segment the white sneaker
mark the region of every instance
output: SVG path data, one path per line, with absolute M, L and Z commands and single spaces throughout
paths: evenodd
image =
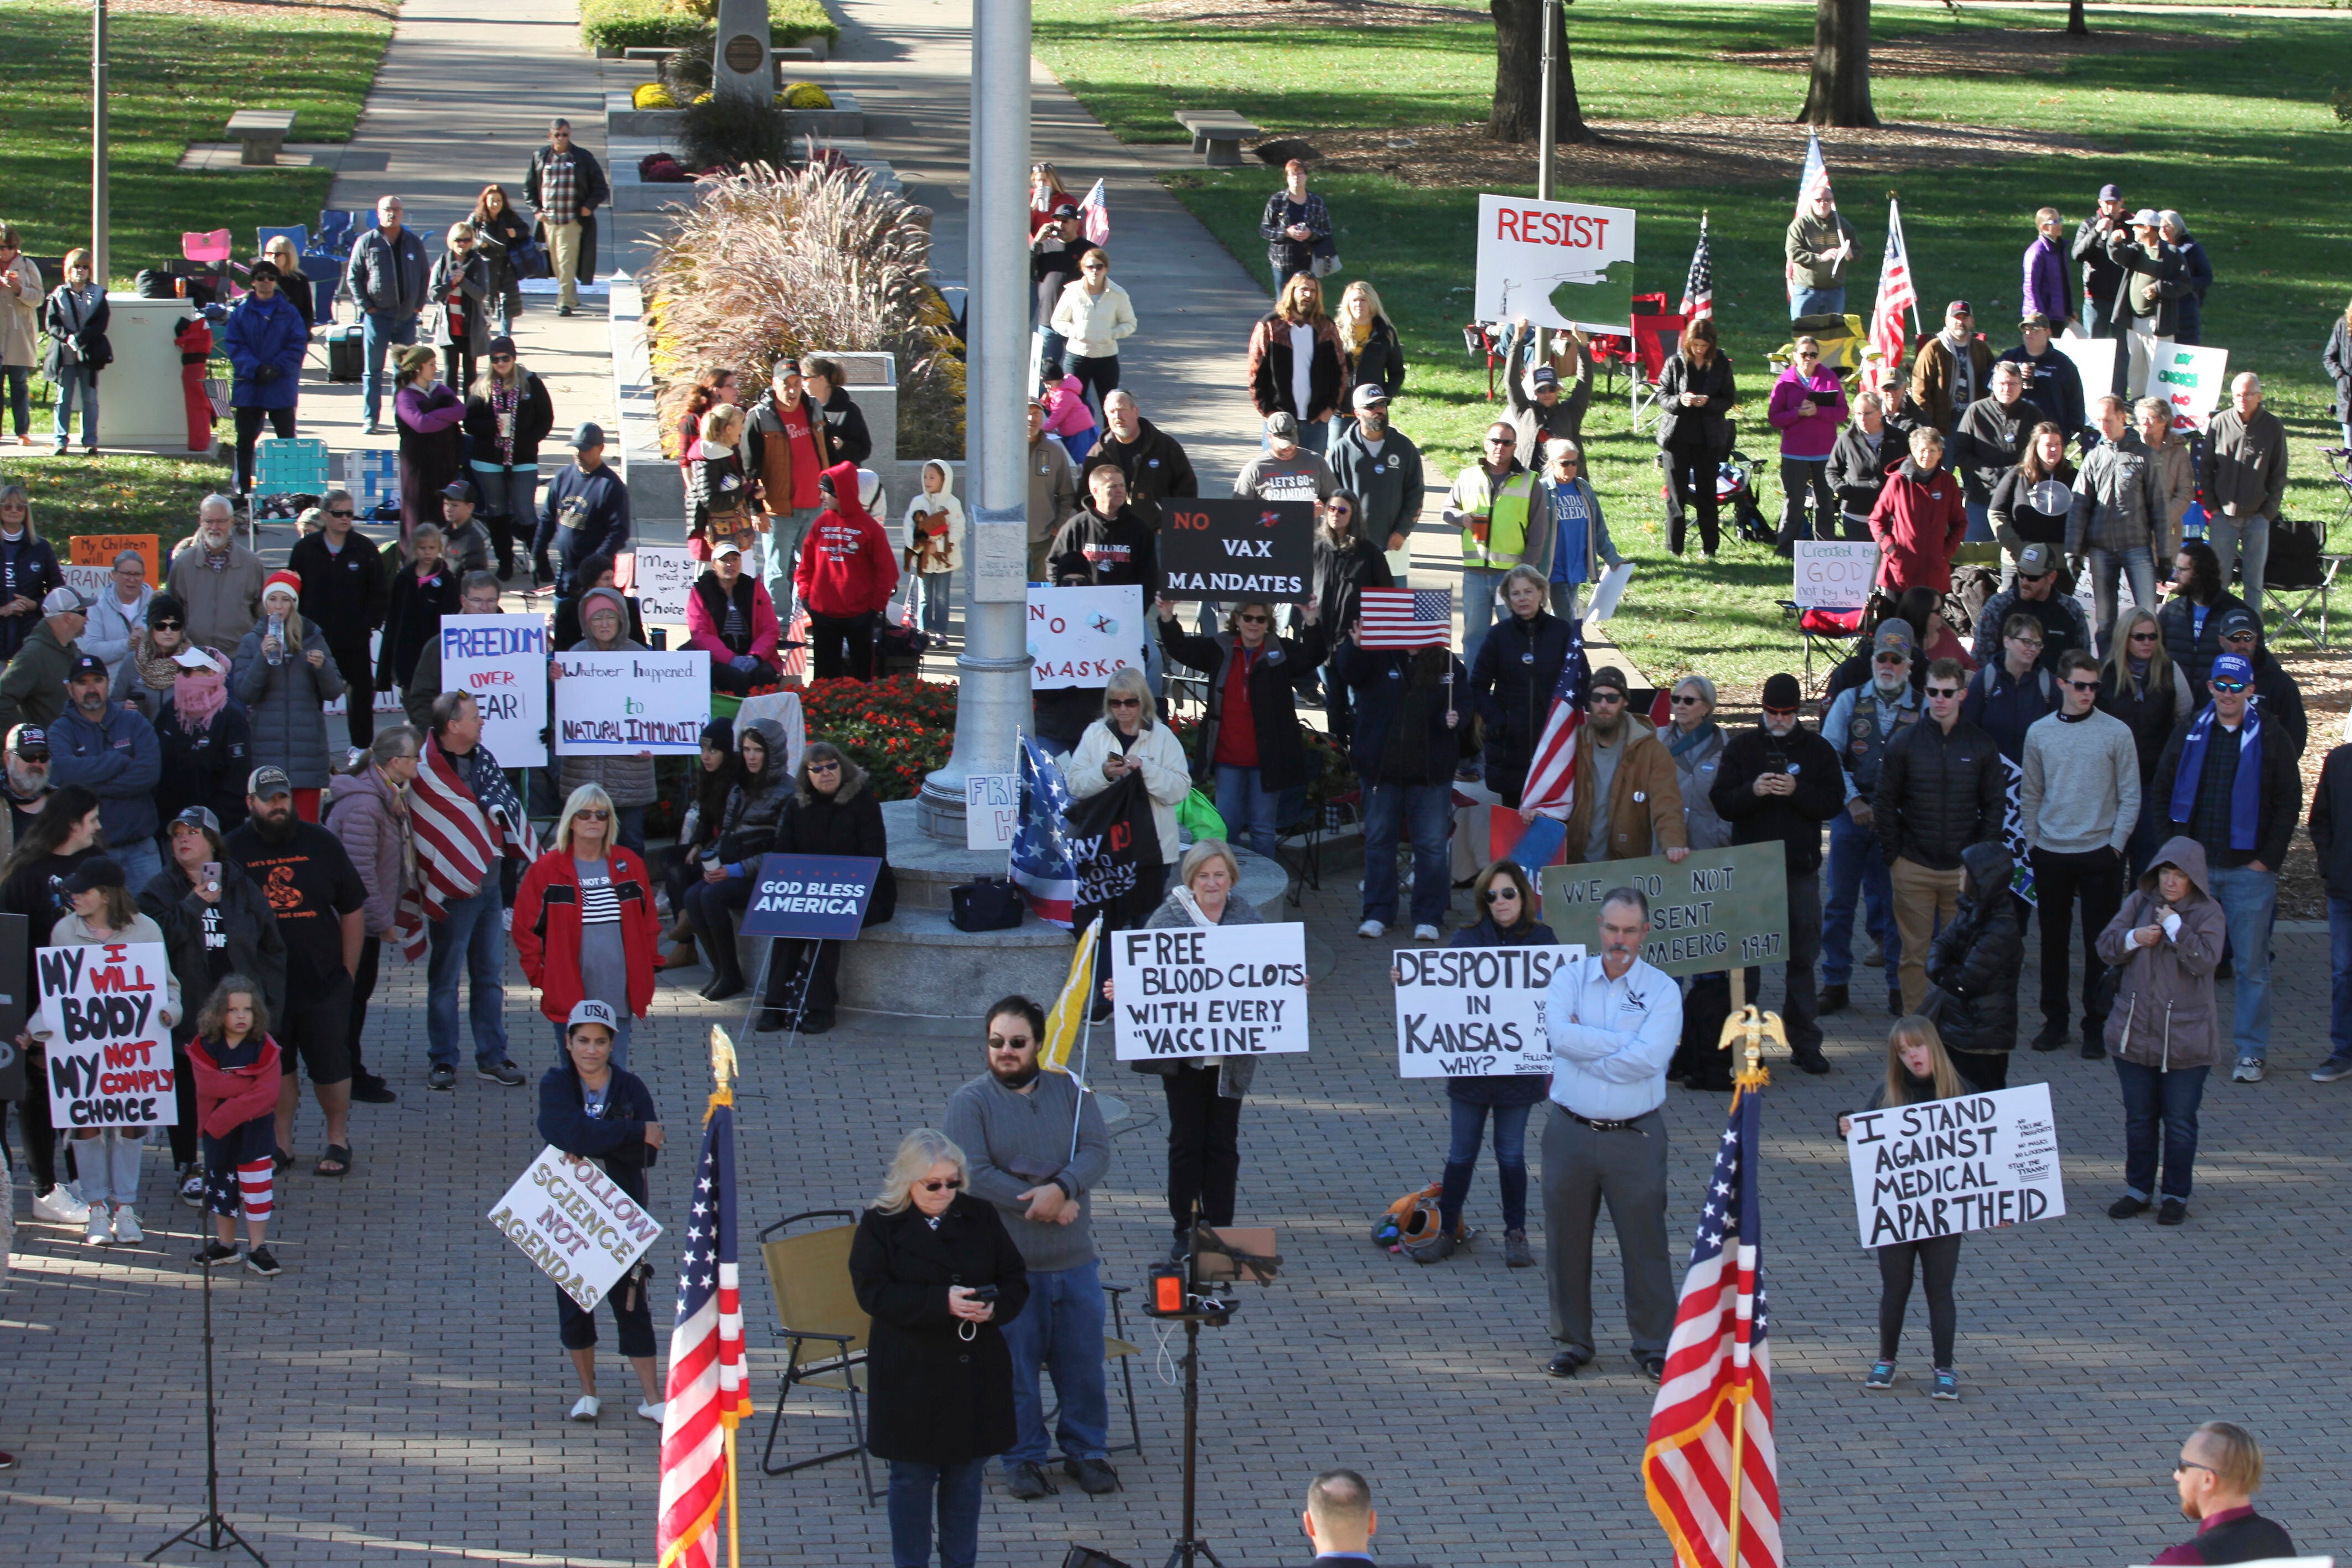
M 115 1211 L 113 1222 L 114 1239 L 118 1244 L 129 1246 L 137 1245 L 143 1241 L 144 1235 L 133 1208 L 127 1205 L 120 1207 Z
M 1435 925 L 1423 924 L 1415 926 L 1413 935 L 1415 942 L 1435 943 L 1441 940 L 1441 932 Z
M 2263 1081 L 2266 1071 L 2266 1064 L 2263 1059 L 2241 1059 L 2236 1064 L 2231 1075 L 2232 1082 L 2242 1083 L 2255 1083 Z
M 1361 937 L 1370 939 L 1381 937 L 1385 934 L 1386 928 L 1383 923 L 1375 919 L 1367 919 L 1360 924 L 1358 929 L 1358 935 Z
M 666 1413 L 666 1402 L 654 1402 L 652 1403 L 642 1403 L 637 1406 L 636 1413 L 641 1418 L 658 1424 L 664 1420 Z
M 91 1246 L 110 1246 L 115 1241 L 111 1220 L 111 1215 L 103 1204 L 91 1206 L 88 1212 L 85 1243 Z
M 598 1418 L 601 1408 L 601 1401 L 596 1396 L 583 1395 L 575 1402 L 569 1414 L 569 1419 L 583 1422 L 593 1422 Z
M 32 1208 L 34 1219 L 47 1223 L 63 1225 L 81 1225 L 89 1218 L 89 1208 L 61 1184 L 34 1199 Z

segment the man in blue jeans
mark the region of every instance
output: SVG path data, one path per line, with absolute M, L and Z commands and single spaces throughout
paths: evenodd
M 1820 733 L 1840 754 L 1845 810 L 1831 820 L 1820 1011 L 1824 1016 L 1847 1008 L 1853 967 L 1852 931 L 1858 899 L 1864 905 L 1869 936 L 1880 946 L 1888 988 L 1890 1015 L 1900 1015 L 1896 977 L 1902 945 L 1892 917 L 1892 884 L 1873 829 L 1872 803 L 1881 761 L 1889 747 L 1921 716 L 1918 693 L 1911 684 L 1912 636 L 1906 622 L 1889 617 L 1874 636 L 1871 683 L 1842 691 L 1831 706 Z
M 378 225 L 354 241 L 343 280 L 361 315 L 363 348 L 363 408 L 366 434 L 379 434 L 384 361 L 390 346 L 415 344 L 419 316 L 428 300 L 431 267 L 420 239 L 402 225 L 403 204 L 397 196 L 384 196 L 377 204 Z
M 985 1072 L 962 1085 L 949 1102 L 941 1129 L 964 1151 L 971 1193 L 994 1206 L 1027 1265 L 1030 1295 L 1021 1311 L 1001 1326 L 1013 1364 L 1016 1442 L 1003 1457 L 1008 1491 L 1016 1500 L 1034 1500 L 1057 1490 L 1046 1472 L 1049 1450 L 1039 1382 L 1040 1367 L 1050 1369 L 1060 1406 L 1056 1430 L 1065 1472 L 1090 1497 L 1118 1490 L 1118 1476 L 1108 1462 L 1108 1407 L 1104 1353 L 1105 1300 L 1091 1229 L 1090 1195 L 1109 1171 L 1111 1144 L 1097 1102 L 1066 1074 L 1043 1072 L 1038 1059 L 1045 1019 L 1041 1007 L 1024 996 L 1012 994 L 994 1003 L 986 1019 Z
M 1469 723 L 1468 682 L 1464 664 L 1445 647 L 1369 650 L 1357 645 L 1352 631 L 1332 660 L 1351 689 L 1357 715 L 1349 755 L 1359 772 L 1364 800 L 1365 873 L 1360 937 L 1379 938 L 1397 919 L 1396 850 L 1402 837 L 1409 836 L 1413 847 L 1412 918 L 1414 941 L 1437 943 L 1451 892 L 1447 843 L 1452 822 L 1452 782 L 1462 735 Z
M 498 797 L 514 800 L 492 753 L 480 743 L 484 720 L 470 693 L 451 690 L 434 699 L 432 747 L 412 791 L 412 813 L 419 818 L 421 852 L 428 825 L 468 813 L 492 846 L 493 857 L 473 893 L 446 901 L 446 915 L 428 926 L 428 1088 L 440 1092 L 453 1089 L 457 1070 L 460 973 L 470 988 L 468 1016 L 479 1079 L 510 1087 L 522 1085 L 525 1077 L 509 1059 L 503 1017 L 503 961 L 507 945 L 499 852 L 502 829 L 484 808 Z M 436 762 L 453 771 L 463 794 L 450 791 Z

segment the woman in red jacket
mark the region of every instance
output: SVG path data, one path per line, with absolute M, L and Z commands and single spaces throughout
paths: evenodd
M 614 842 L 614 807 L 602 786 L 588 783 L 572 791 L 550 848 L 524 874 L 513 909 L 512 933 L 526 977 L 541 994 L 542 1014 L 552 1022 L 561 1062 L 566 1027 L 573 1007 L 583 998 L 606 1002 L 619 1020 L 612 1050 L 613 1064 L 625 1067 L 632 1018 L 645 1016 L 653 999 L 660 929 L 649 876 L 642 859 Z
M 855 465 L 845 461 L 827 468 L 818 482 L 823 510 L 803 548 L 795 575 L 795 589 L 810 620 L 815 679 L 848 676 L 863 681 L 872 678 L 874 619 L 889 603 L 899 579 L 896 552 L 885 530 L 859 502 L 859 472 Z
M 1911 457 L 1900 464 L 1889 476 L 1869 518 L 1870 530 L 1882 553 L 1878 584 L 1892 593 L 1924 587 L 1940 595 L 1950 591 L 1950 564 L 1968 527 L 1959 480 L 1943 465 L 1944 438 L 1934 427 L 1922 427 L 1910 435 Z

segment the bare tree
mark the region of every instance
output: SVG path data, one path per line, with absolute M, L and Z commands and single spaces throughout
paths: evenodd
M 2084 0 L 2070 0 L 2067 33 L 2079 37 L 2088 36 Z
M 1797 122 L 1821 126 L 1868 129 L 1880 124 L 1873 107 L 1869 76 L 1870 26 L 1869 0 L 1817 0 L 1813 63 L 1809 93 Z
M 1544 0 L 1488 0 L 1496 32 L 1496 74 L 1488 133 L 1494 140 L 1517 143 L 1533 141 L 1539 134 Z M 1554 39 L 1557 59 L 1556 104 L 1557 140 L 1561 142 L 1583 142 L 1593 139 L 1581 117 L 1565 31 L 1564 19 Z

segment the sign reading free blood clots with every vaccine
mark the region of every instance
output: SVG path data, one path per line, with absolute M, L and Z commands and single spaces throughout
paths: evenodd
M 1048 587 L 1031 585 L 1027 594 L 1026 650 L 1033 665 L 1032 690 L 1103 687 L 1118 668 L 1143 666 L 1146 610 L 1141 586 L 1096 587 Z
M 1480 321 L 1510 323 L 1524 316 L 1532 325 L 1631 334 L 1636 218 L 1634 210 L 1531 200 L 1482 193 L 1479 199 L 1475 309 Z

